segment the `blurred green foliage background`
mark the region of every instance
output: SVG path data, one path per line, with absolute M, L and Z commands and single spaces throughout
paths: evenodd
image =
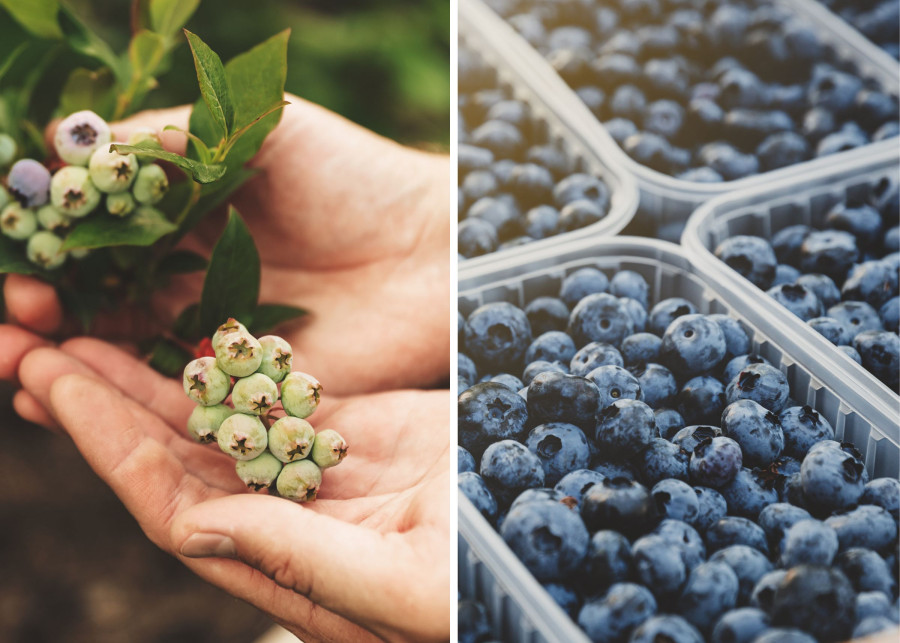
M 186 27 L 197 34 L 226 61 L 283 29 L 292 28 L 288 54 L 287 90 L 331 109 L 372 130 L 405 143 L 447 149 L 449 138 L 450 77 L 449 70 L 449 0 L 204 0 Z M 68 4 L 119 53 L 127 47 L 130 3 L 125 0 L 70 0 Z M 175 51 L 171 70 L 160 78 L 160 87 L 151 93 L 146 104 L 150 107 L 194 102 L 198 95 L 196 78 L 187 44 Z

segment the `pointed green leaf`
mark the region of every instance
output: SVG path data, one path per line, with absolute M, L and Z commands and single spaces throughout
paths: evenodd
M 197 36 L 189 31 L 184 30 L 191 48 L 201 94 L 215 122 L 221 131 L 223 136 L 228 136 L 234 123 L 235 112 L 232 103 L 224 68 L 218 55 L 214 52 Z
M 145 142 L 137 145 L 131 145 L 116 143 L 111 145 L 111 149 L 127 154 L 131 153 L 142 158 L 153 158 L 169 162 L 184 170 L 191 175 L 196 182 L 205 184 L 214 182 L 222 177 L 225 173 L 227 168 L 224 164 L 207 165 L 167 151 L 155 148 L 152 143 Z
M 145 206 L 139 208 L 127 218 L 114 218 L 100 214 L 80 223 L 66 238 L 63 245 L 63 249 L 82 248 L 97 248 L 113 246 L 149 246 L 162 237 L 176 230 L 176 226 L 171 222 L 156 208 Z
M 107 43 L 96 34 L 70 9 L 64 5 L 60 5 L 57 19 L 64 38 L 75 51 L 95 59 L 107 66 L 113 73 L 118 81 L 123 85 L 127 83 L 128 75 L 124 64 L 113 51 Z
M 0 4 L 10 13 L 15 20 L 31 33 L 42 38 L 55 39 L 62 38 L 63 34 L 57 21 L 57 14 L 60 8 L 58 0 L 0 0 Z
M 200 0 L 149 0 L 149 20 L 151 29 L 169 40 L 173 38 L 186 23 L 198 8 Z
M 24 245 L 19 244 L 4 236 L 0 236 L 0 274 L 33 274 L 41 272 L 40 268 L 28 260 L 24 251 Z
M 87 109 L 95 112 L 103 118 L 109 118 L 114 107 L 115 98 L 114 91 L 115 81 L 108 69 L 102 68 L 95 71 L 84 68 L 77 68 L 69 75 L 60 97 L 60 111 L 65 114 Z
M 258 252 L 251 235 L 236 210 L 231 208 L 226 227 L 212 252 L 201 296 L 200 311 L 201 328 L 205 334 L 212 335 L 216 327 L 229 317 L 242 318 L 250 317 L 257 303 L 260 281 L 260 261 Z
M 30 43 L 24 42 L 18 45 L 13 51 L 8 54 L 2 64 L 0 64 L 0 85 L 5 76 L 12 68 L 17 59 L 21 56 L 28 47 Z
M 259 336 L 267 333 L 284 323 L 304 316 L 309 313 L 304 309 L 288 305 L 280 304 L 260 304 L 253 313 L 250 319 L 249 328 L 253 334 Z

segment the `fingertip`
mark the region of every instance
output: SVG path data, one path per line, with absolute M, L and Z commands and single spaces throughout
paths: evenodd
M 28 276 L 11 274 L 7 276 L 4 286 L 4 296 L 8 313 L 19 325 L 42 334 L 50 334 L 56 332 L 61 327 L 63 319 L 62 307 L 54 287 L 44 282 Z
M 121 122 L 110 124 L 115 140 L 125 141 L 131 133 L 139 129 L 148 129 L 153 131 L 159 136 L 164 149 L 182 155 L 186 149 L 187 139 L 183 131 L 171 130 L 165 130 L 165 126 L 172 125 L 182 130 L 186 130 L 189 126 L 190 106 L 180 106 L 171 108 L 154 110 L 147 110 L 138 113 Z
M 19 390 L 14 395 L 12 400 L 13 408 L 18 415 L 23 419 L 29 422 L 55 432 L 59 432 L 59 426 L 43 406 L 39 403 L 37 399 L 28 392 L 24 390 Z
M 5 324 L 0 324 L 0 345 L 3 349 L 0 353 L 0 380 L 16 381 L 22 361 L 31 351 L 49 344 L 47 340 L 29 331 L 13 325 Z

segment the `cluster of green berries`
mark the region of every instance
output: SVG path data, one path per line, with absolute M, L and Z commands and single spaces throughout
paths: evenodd
M 293 355 L 291 345 L 283 339 L 272 335 L 256 338 L 237 320 L 231 318 L 218 328 L 212 339 L 215 357 L 201 357 L 190 362 L 184 370 L 183 385 L 185 394 L 198 404 L 188 420 L 188 432 L 197 441 L 203 443 L 217 442 L 220 449 L 237 460 L 236 473 L 251 490 L 269 489 L 286 498 L 301 502 L 315 500 L 322 481 L 322 470 L 339 464 L 347 454 L 348 444 L 336 431 L 329 429 L 316 432 L 307 419 L 319 405 L 322 388 L 316 378 L 304 373 L 291 371 Z M 225 404 L 230 394 L 231 406 Z
M 71 114 L 60 122 L 54 138 L 54 147 L 62 165 L 53 174 L 43 163 L 26 158 L 13 162 L 17 154 L 16 142 L 7 134 L 0 134 L 0 168 L 11 166 L 0 188 L 0 232 L 12 239 L 26 243 L 26 253 L 30 261 L 48 270 L 60 267 L 69 255 L 77 260 L 86 254 L 86 250 L 62 251 L 63 239 L 78 222 L 95 213 L 100 216 L 126 217 L 145 208 L 151 208 L 162 199 L 168 190 L 168 180 L 162 167 L 154 163 L 141 164 L 135 155 L 110 151 L 111 133 L 109 125 L 94 112 L 85 110 Z M 129 145 L 150 141 L 161 147 L 158 136 L 152 130 L 137 130 L 128 138 Z M 152 212 L 155 218 L 162 215 Z

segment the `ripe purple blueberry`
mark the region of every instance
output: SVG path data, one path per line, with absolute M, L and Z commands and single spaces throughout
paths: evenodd
M 24 207 L 35 207 L 43 205 L 48 201 L 51 182 L 51 176 L 47 168 L 37 161 L 30 159 L 22 159 L 12 166 L 7 177 L 7 184 L 10 192 Z

